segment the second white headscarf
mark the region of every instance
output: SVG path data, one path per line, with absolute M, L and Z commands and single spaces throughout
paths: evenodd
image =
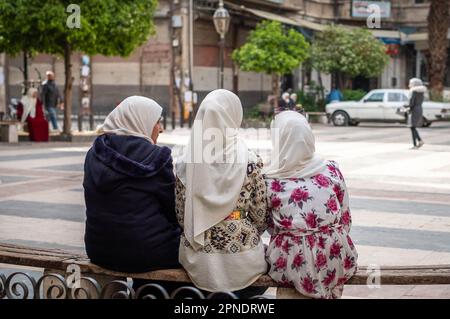
M 181 162 L 177 163 L 177 176 L 186 187 L 185 198 L 184 235 L 195 251 L 204 246 L 204 232 L 226 218 L 233 210 L 237 202 L 246 174 L 248 159 L 248 149 L 243 140 L 239 138 L 237 131 L 242 122 L 243 112 L 240 100 L 235 94 L 227 90 L 220 89 L 210 92 L 202 102 L 197 113 L 191 133 L 191 137 Z M 215 153 L 207 152 L 207 146 L 204 141 L 209 139 L 208 134 L 214 132 L 221 136 L 223 142 L 221 147 L 215 148 Z M 229 158 L 232 162 L 224 161 Z
M 97 134 L 110 133 L 120 135 L 129 135 L 141 137 L 147 139 L 153 144 L 155 143 L 151 138 L 152 132 L 154 127 L 160 118 L 163 110 L 159 104 L 153 100 L 142 96 L 132 96 L 123 100 L 106 118 L 103 124 L 97 128 Z
M 270 178 L 278 178 L 282 179 L 293 178 L 306 178 L 314 176 L 326 168 L 325 161 L 315 154 L 315 139 L 309 124 L 304 116 L 294 111 L 284 111 L 274 117 L 271 127 L 272 151 L 270 164 L 264 171 L 265 175 Z
M 28 116 L 29 116 L 34 119 L 36 112 L 36 108 L 37 98 L 32 96 L 39 91 L 35 88 L 29 88 L 26 95 L 22 97 L 21 102 L 23 106 L 23 112 L 22 116 L 21 121 L 23 124 L 25 122 Z

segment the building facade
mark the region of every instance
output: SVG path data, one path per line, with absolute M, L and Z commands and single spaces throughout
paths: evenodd
M 220 79 L 220 63 L 219 36 L 215 30 L 212 16 L 220 0 L 160 0 L 155 17 L 156 34 L 127 58 L 96 56 L 90 57 L 91 79 L 91 103 L 94 114 L 101 115 L 107 114 L 125 97 L 136 94 L 147 96 L 155 99 L 163 106 L 168 117 L 177 121 L 186 120 L 195 100 L 190 92 L 197 92 L 197 104 L 210 91 L 219 87 Z M 426 58 L 428 53 L 427 18 L 430 3 L 424 0 L 363 1 L 341 0 L 225 0 L 225 5 L 231 16 L 231 24 L 225 39 L 224 70 L 224 87 L 239 94 L 245 107 L 251 107 L 266 99 L 271 89 L 271 76 L 264 74 L 240 71 L 231 59 L 231 52 L 245 43 L 246 37 L 259 21 L 266 19 L 276 20 L 293 26 L 310 38 L 328 25 L 338 24 L 347 28 L 358 27 L 367 27 L 367 15 L 364 10 L 370 3 L 379 5 L 381 12 L 380 26 L 369 29 L 392 50 L 389 64 L 378 79 L 354 79 L 353 87 L 368 90 L 376 87 L 393 88 L 405 87 L 408 79 L 414 76 L 426 78 Z M 20 97 L 23 83 L 23 58 L 6 56 L 0 62 L 0 66 L 4 71 L 5 94 L 7 99 Z M 62 88 L 64 80 L 64 65 L 61 57 L 38 55 L 29 60 L 29 78 L 38 82 L 40 74 L 44 76 L 47 69 L 56 72 L 56 83 Z M 75 53 L 72 58 L 74 78 L 73 113 L 78 115 L 81 103 L 80 74 L 82 67 L 82 53 Z M 307 81 L 317 80 L 317 71 L 305 76 L 304 70 L 298 68 L 283 86 L 296 90 L 304 87 Z M 322 74 L 321 81 L 327 91 L 331 85 L 331 75 Z M 450 88 L 450 76 L 447 75 L 446 86 Z

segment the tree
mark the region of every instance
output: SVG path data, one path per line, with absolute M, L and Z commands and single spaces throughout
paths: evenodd
M 301 33 L 291 28 L 283 27 L 280 22 L 270 21 L 263 21 L 257 25 L 255 29 L 251 31 L 246 43 L 241 47 L 233 52 L 232 58 L 243 71 L 263 72 L 272 75 L 272 92 L 277 97 L 276 102 L 277 104 L 280 93 L 279 80 L 281 75 L 290 73 L 302 63 L 307 57 L 309 46 Z
M 447 63 L 447 54 L 448 42 L 447 35 L 449 26 L 450 16 L 449 8 L 450 4 L 450 0 L 430 0 L 430 8 L 428 16 L 428 32 L 429 54 L 429 59 L 428 63 L 429 69 L 430 92 L 432 98 L 438 98 L 442 96 Z
M 322 32 L 318 33 L 311 48 L 311 57 L 313 61 L 313 66 L 318 70 L 327 73 L 335 73 L 338 79 L 337 84 L 340 89 L 346 88 L 344 77 L 354 77 L 358 76 L 373 77 L 379 76 L 387 64 L 389 60 L 384 44 L 378 40 L 367 30 L 360 28 L 356 28 L 350 31 L 341 27 L 331 26 Z
M 14 55 L 23 54 L 24 68 L 21 70 L 24 77 L 24 84 L 26 89 L 28 78 L 27 62 L 28 57 L 36 53 L 35 47 L 38 46 L 39 33 L 37 28 L 33 28 L 31 24 L 27 23 L 27 16 L 29 13 L 28 1 L 19 0 L 15 2 L 11 1 L 0 1 L 0 52 Z
M 78 0 L 76 5 L 71 5 L 72 1 L 56 0 L 41 1 L 37 0 L 1 0 L 0 5 L 0 52 L 15 54 L 25 50 L 32 53 L 38 52 L 59 55 L 64 57 L 65 80 L 64 97 L 65 102 L 64 115 L 64 134 L 71 135 L 72 86 L 73 82 L 71 56 L 73 52 L 80 51 L 90 55 L 100 54 L 109 56 L 114 55 L 127 56 L 132 53 L 135 48 L 147 41 L 150 35 L 154 33 L 153 14 L 157 4 L 157 0 Z

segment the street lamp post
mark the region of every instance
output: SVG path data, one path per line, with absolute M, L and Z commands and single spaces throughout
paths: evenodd
M 223 0 L 219 0 L 219 6 L 215 12 L 214 11 L 213 19 L 216 31 L 220 36 L 220 88 L 224 88 L 224 62 L 225 40 L 225 36 L 228 31 L 230 23 L 231 18 L 228 11 L 224 7 Z

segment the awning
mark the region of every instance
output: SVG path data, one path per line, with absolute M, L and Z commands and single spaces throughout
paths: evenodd
M 243 5 L 238 5 L 226 2 L 226 5 L 234 9 L 247 12 L 264 19 L 276 21 L 286 24 L 305 28 L 316 31 L 322 31 L 327 28 L 330 24 L 322 24 L 306 20 L 299 15 L 284 16 L 261 10 L 250 8 Z M 368 30 L 377 38 L 383 38 L 398 39 L 402 42 L 400 43 L 409 42 L 428 41 L 428 33 L 413 33 L 409 34 L 396 30 L 370 29 Z M 350 30 L 356 28 L 356 26 L 352 26 L 340 24 L 335 25 Z M 449 30 L 448 39 L 450 39 L 450 28 Z
M 416 33 L 408 34 L 410 35 L 405 34 L 403 41 L 410 41 L 414 42 L 423 41 L 427 41 L 428 39 L 428 33 L 424 32 L 425 33 Z M 450 29 L 448 30 L 447 39 L 450 39 Z
M 285 24 L 307 28 L 316 31 L 323 31 L 330 25 L 326 24 L 322 24 L 310 21 L 304 19 L 299 16 L 292 16 L 288 17 L 261 10 L 246 7 L 242 5 L 240 6 L 229 3 L 226 4 L 232 8 L 250 13 L 261 18 L 280 22 Z M 400 38 L 400 31 L 384 30 L 375 29 L 370 31 L 374 34 L 375 37 L 394 38 Z M 352 29 L 357 27 L 340 24 L 336 25 L 346 29 Z
M 237 10 L 241 10 L 247 12 L 264 19 L 281 22 L 281 23 L 291 25 L 297 26 L 301 26 L 298 22 L 294 20 L 287 17 L 271 13 L 271 12 L 248 8 L 242 5 L 237 5 L 230 3 L 226 2 L 226 6 L 228 6 L 232 8 Z

